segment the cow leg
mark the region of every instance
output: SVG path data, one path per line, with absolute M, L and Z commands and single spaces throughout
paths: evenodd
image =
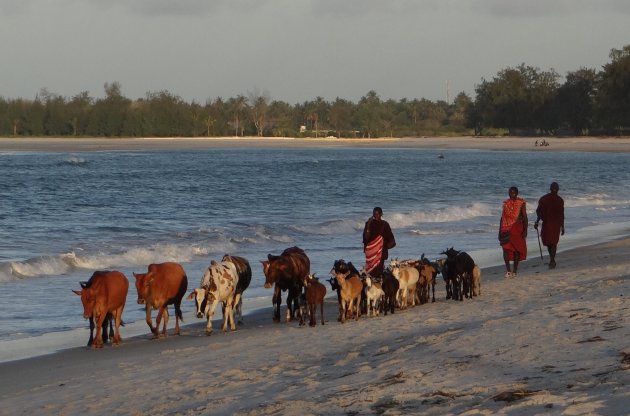
M 146 321 L 153 335 L 153 338 L 157 338 L 157 335 L 158 329 L 153 327 L 151 314 L 152 310 L 152 307 L 147 303 L 145 306 L 146 317 Z
M 234 321 L 234 314 L 233 307 L 232 303 L 233 299 L 228 299 L 225 306 L 224 322 L 222 328 L 223 332 L 227 332 L 227 329 L 229 325 L 232 331 L 236 330 L 236 327 Z
M 156 318 L 156 324 L 154 332 L 154 339 L 158 339 L 159 337 L 159 332 L 160 322 L 161 324 L 164 311 L 163 313 L 163 307 L 159 307 L 161 308 L 158 308 L 158 312 Z
M 272 312 L 273 310 L 273 321 L 277 323 L 281 322 L 280 321 L 280 307 L 282 299 L 281 298 L 281 289 L 277 286 L 274 287 L 274 292 L 272 300 L 273 307 Z
M 109 339 L 113 340 L 113 338 L 115 334 L 114 328 L 115 320 L 113 315 L 112 314 L 108 314 L 108 317 L 106 321 L 106 324 L 109 324 Z
M 94 340 L 93 333 L 95 326 L 93 317 L 90 317 L 89 320 L 90 334 L 87 346 L 92 346 Z
M 119 345 L 122 341 L 122 339 L 120 333 L 120 327 L 122 320 L 122 313 L 124 308 L 124 304 L 114 312 L 113 320 L 115 321 L 115 332 L 113 338 L 113 344 L 115 345 Z M 110 318 L 110 326 L 111 324 L 111 316 Z M 111 332 L 110 330 L 110 336 L 111 334 L 112 330 Z
M 207 314 L 207 319 L 206 334 L 207 336 L 211 335 L 211 334 L 213 330 L 212 325 L 212 319 L 214 315 L 216 307 L 217 307 L 219 301 L 215 299 L 212 304 Z
M 94 324 L 96 329 L 95 334 L 96 334 L 95 339 L 93 343 L 93 348 L 101 348 L 103 347 L 103 343 L 102 334 L 101 330 L 103 322 L 107 314 L 105 313 L 106 314 L 101 313 L 101 314 L 96 315 Z
M 241 293 L 236 293 L 234 296 L 233 307 L 235 310 L 238 324 L 242 324 L 242 297 Z
M 179 324 L 180 318 L 183 322 L 183 316 L 181 310 L 181 298 L 180 301 L 175 303 L 174 307 L 176 322 L 174 335 L 180 335 L 180 326 Z
M 167 325 L 169 318 L 169 313 L 168 309 L 166 305 L 164 305 L 163 308 L 163 312 L 162 316 L 164 321 L 163 322 L 162 336 L 167 337 Z
M 295 288 L 291 287 L 288 290 L 287 298 L 286 303 L 287 301 L 287 312 L 286 321 L 288 322 L 292 320 L 296 317 L 295 314 L 300 312 L 299 305 L 299 300 L 300 292 L 296 293 Z M 302 317 L 300 322 L 303 322 Z

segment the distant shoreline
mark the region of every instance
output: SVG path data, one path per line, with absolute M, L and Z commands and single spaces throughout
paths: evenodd
M 139 151 L 162 150 L 188 150 L 222 148 L 332 148 L 336 147 L 367 148 L 454 149 L 468 149 L 510 151 L 565 151 L 630 153 L 630 137 L 580 137 L 544 138 L 549 146 L 541 147 L 534 144 L 543 138 L 531 137 L 467 137 L 377 138 L 372 139 L 360 138 L 337 138 L 239 137 L 156 138 L 35 138 L 31 137 L 17 138 L 0 138 L 0 151 L 7 152 L 17 151 L 28 152 L 82 152 L 135 150 Z

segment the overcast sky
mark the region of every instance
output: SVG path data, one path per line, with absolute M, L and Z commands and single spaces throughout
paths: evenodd
M 255 93 L 294 104 L 321 96 L 328 101 L 340 97 L 355 102 L 372 89 L 383 99 L 426 98 L 433 101 L 447 99 L 447 80 L 451 99 L 462 90 L 474 98 L 474 88 L 483 78 L 492 79 L 498 71 L 524 63 L 545 70 L 554 69 L 561 75 L 582 67 L 598 69 L 609 61 L 609 50 L 630 44 L 630 0 L 84 0 L 0 0 L 0 97 L 33 99 L 41 88 L 68 98 L 87 90 L 93 98 L 104 96 L 103 83 L 118 81 L 126 98 L 144 98 L 147 92 L 166 90 L 189 102 L 205 103 L 207 99 L 226 98 Z

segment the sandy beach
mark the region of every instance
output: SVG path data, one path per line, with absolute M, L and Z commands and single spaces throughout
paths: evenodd
M 166 415 L 378 414 L 475 415 L 626 415 L 630 398 L 630 307 L 627 300 L 630 281 L 630 237 L 564 251 L 560 240 L 557 268 L 551 271 L 538 255 L 537 247 L 530 247 L 530 258 L 520 265 L 518 278 L 504 279 L 502 267 L 485 268 L 482 273 L 482 295 L 472 300 L 446 301 L 443 279 L 439 275 L 435 301 L 386 316 L 362 317 L 359 321 L 337 322 L 336 299 L 327 284 L 326 326 L 300 327 L 296 322 L 273 324 L 270 307 L 249 313 L 236 332 L 221 333 L 215 320 L 215 333 L 207 338 L 203 320 L 187 320 L 181 335 L 152 341 L 148 334 L 129 338 L 122 327 L 123 345 L 95 350 L 80 345 L 49 355 L 0 364 L 0 415 L 56 414 L 61 415 Z M 0 139 L 0 151 L 82 152 L 86 151 L 202 149 L 228 147 L 357 147 L 563 151 L 630 152 L 630 138 L 550 138 L 548 147 L 534 147 L 535 138 L 462 138 L 364 139 L 271 139 L 267 138 L 165 139 Z
M 279 148 L 350 147 L 417 148 L 446 149 L 520 150 L 551 151 L 625 152 L 630 152 L 630 138 L 602 137 L 584 137 L 544 138 L 550 145 L 541 147 L 534 144 L 542 138 L 515 137 L 437 137 L 403 138 L 352 139 L 323 138 L 319 139 L 254 137 L 181 138 L 25 138 L 0 138 L 0 151 L 38 151 L 61 152 L 78 152 L 124 150 L 170 150 L 222 148 L 257 147 Z
M 630 309 L 626 300 L 630 283 L 629 263 L 630 237 L 558 254 L 558 268 L 550 271 L 537 256 L 522 263 L 518 279 L 504 279 L 501 267 L 483 269 L 481 297 L 461 302 L 444 299 L 444 285 L 439 277 L 436 301 L 390 315 L 337 323 L 335 302 L 330 298 L 326 305 L 326 326 L 300 327 L 295 322 L 272 324 L 270 309 L 249 315 L 236 332 L 205 337 L 202 321 L 184 327 L 182 336 L 151 341 L 147 335 L 125 340 L 122 346 L 95 350 L 79 347 L 40 357 L 0 364 L 0 414 L 35 414 L 92 415 L 111 414 L 257 414 L 325 414 L 530 415 L 539 414 L 588 415 L 625 415 L 630 398 Z

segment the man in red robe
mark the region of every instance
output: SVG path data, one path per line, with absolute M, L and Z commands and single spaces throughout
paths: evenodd
M 502 213 L 499 226 L 499 240 L 503 250 L 503 256 L 506 268 L 505 278 L 517 277 L 517 270 L 520 261 L 526 260 L 527 256 L 527 246 L 526 242 L 528 222 L 526 211 L 526 201 L 518 196 L 518 188 L 514 186 L 509 188 L 509 198 L 503 201 Z M 510 261 L 514 263 L 511 271 L 510 269 Z
M 373 216 L 366 222 L 363 233 L 363 239 L 364 251 L 366 258 L 366 264 L 365 269 L 372 277 L 380 277 L 384 268 L 384 263 L 388 256 L 388 250 L 394 248 L 396 244 L 390 225 L 386 221 L 382 220 L 382 209 L 376 206 L 373 210 Z
M 564 235 L 564 200 L 558 195 L 559 187 L 558 182 L 552 182 L 550 186 L 550 192 L 539 199 L 538 206 L 536 211 L 537 215 L 537 219 L 534 225 L 534 229 L 538 229 L 538 224 L 542 219 L 541 241 L 547 247 L 550 258 L 549 266 L 550 270 L 556 267 L 555 258 L 560 235 Z

